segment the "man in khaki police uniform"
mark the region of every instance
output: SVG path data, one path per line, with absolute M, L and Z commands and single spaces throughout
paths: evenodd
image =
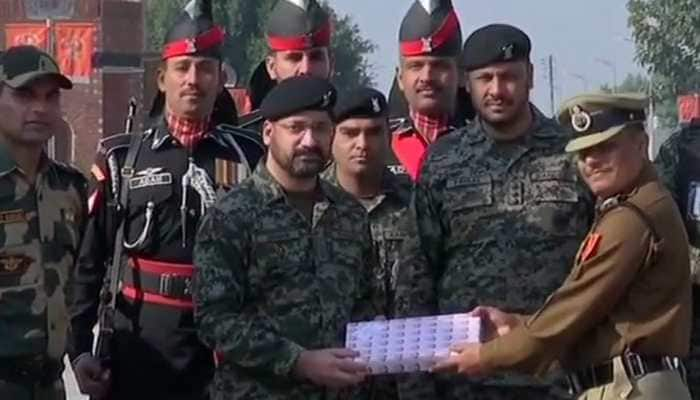
M 66 342 L 68 318 L 66 309 L 67 287 L 80 243 L 87 212 L 86 181 L 79 171 L 49 159 L 44 149 L 47 142 L 55 133 L 62 131 L 61 90 L 73 87 L 70 80 L 60 73 L 56 62 L 47 54 L 34 47 L 21 46 L 8 49 L 0 59 L 0 400 L 64 400 L 65 394 L 61 378 Z
M 500 337 L 481 345 L 459 345 L 450 359 L 436 366 L 436 370 L 455 369 L 465 374 L 487 373 L 503 370 L 514 370 L 541 375 L 546 373 L 557 360 L 567 372 L 571 389 L 581 399 L 691 399 L 683 379 L 680 359 L 688 354 L 691 310 L 691 297 L 687 238 L 681 217 L 669 192 L 663 187 L 646 155 L 648 140 L 643 128 L 645 99 L 638 95 L 613 95 L 597 94 L 576 97 L 566 102 L 559 116 L 560 122 L 570 128 L 574 137 L 567 146 L 567 152 L 576 152 L 580 174 L 598 199 L 595 222 L 579 250 L 571 274 L 537 312 L 530 316 L 507 314 L 493 308 L 482 308 L 476 311 L 495 324 Z

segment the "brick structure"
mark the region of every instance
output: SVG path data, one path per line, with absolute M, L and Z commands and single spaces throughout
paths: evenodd
M 51 21 L 87 22 L 96 23 L 96 32 L 92 74 L 87 82 L 76 83 L 73 90 L 65 93 L 63 100 L 65 119 L 69 125 L 65 132 L 58 132 L 52 149 L 55 157 L 62 161 L 73 163 L 87 173 L 93 160 L 97 143 L 101 138 L 123 131 L 130 97 L 135 97 L 139 105 L 135 128 L 140 129 L 144 107 L 144 72 L 143 63 L 144 41 L 144 11 L 142 1 L 114 0 L 0 0 L 0 43 L 5 44 L 5 23 L 42 22 L 47 15 L 51 15 Z

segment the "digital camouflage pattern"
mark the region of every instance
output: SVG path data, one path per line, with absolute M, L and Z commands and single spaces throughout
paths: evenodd
M 679 130 L 671 135 L 667 141 L 662 144 L 654 161 L 660 179 L 670 191 L 679 207 L 688 231 L 690 245 L 690 256 L 694 303 L 693 312 L 693 328 L 691 332 L 691 339 L 690 354 L 686 362 L 688 386 L 694 396 L 700 395 L 700 256 L 700 238 L 698 234 L 700 230 L 700 220 L 689 212 L 688 203 L 691 196 L 690 183 L 700 181 L 700 165 L 696 164 L 697 159 L 695 155 L 700 154 L 700 128 L 691 126 Z
M 465 312 L 478 305 L 491 305 L 511 312 L 524 314 L 536 311 L 566 277 L 581 240 L 586 233 L 593 216 L 593 199 L 578 177 L 576 163 L 563 150 L 568 137 L 555 122 L 545 117 L 533 107 L 534 125 L 523 139 L 508 143 L 497 143 L 486 133 L 482 122 L 478 120 L 461 130 L 453 132 L 434 144 L 429 153 L 416 186 L 411 211 L 417 225 L 419 240 L 408 241 L 400 272 L 397 300 L 400 314 L 423 315 Z M 539 394 L 539 398 L 547 398 L 550 390 L 544 383 L 523 376 L 509 375 L 486 380 L 469 380 L 457 377 L 447 379 L 438 386 L 446 399 L 471 399 L 472 394 L 494 392 L 494 399 L 522 398 L 525 389 Z
M 387 318 L 392 318 L 394 314 L 394 303 L 397 277 L 398 273 L 400 251 L 406 238 L 413 235 L 407 220 L 412 188 L 412 183 L 407 175 L 395 175 L 388 168 L 383 171 L 382 180 L 381 194 L 371 199 L 359 199 L 367 211 L 373 243 L 377 258 L 376 269 L 373 273 L 373 288 L 374 298 L 373 303 L 381 307 L 379 312 Z M 398 399 L 395 377 L 374 377 L 370 383 L 370 399 L 375 400 L 385 400 Z M 337 178 L 335 165 L 331 165 L 323 174 L 323 178 L 341 188 L 340 184 Z
M 0 365 L 0 398 L 18 400 L 43 399 L 64 399 L 63 385 L 60 378 L 63 368 L 62 359 L 65 353 L 68 320 L 66 302 L 70 294 L 67 285 L 72 272 L 86 217 L 86 180 L 77 170 L 50 160 L 44 156 L 34 185 L 30 184 L 4 147 L 0 146 L 0 360 L 10 358 L 18 361 L 16 367 L 25 371 L 32 371 L 32 376 L 27 376 L 24 382 L 16 381 Z
M 293 368 L 300 353 L 305 349 L 318 349 L 344 346 L 345 325 L 352 320 L 363 320 L 374 317 L 376 310 L 372 303 L 371 278 L 374 260 L 366 212 L 350 195 L 321 180 L 319 198 L 314 206 L 311 224 L 287 199 L 283 189 L 261 164 L 253 175 L 222 198 L 204 219 L 197 237 L 194 257 L 196 268 L 194 288 L 195 310 L 201 339 L 219 354 L 220 361 L 214 377 L 212 392 L 213 399 L 281 399 L 328 400 L 337 398 L 338 394 L 296 379 L 293 375 Z

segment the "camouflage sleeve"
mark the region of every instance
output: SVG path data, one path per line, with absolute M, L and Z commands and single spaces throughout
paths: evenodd
M 679 162 L 678 135 L 674 134 L 666 141 L 662 144 L 654 161 L 655 166 L 660 179 L 672 194 L 677 204 L 680 204 L 680 189 L 678 172 Z
M 435 203 L 431 194 L 424 184 L 420 182 L 414 188 L 413 196 L 407 220 L 407 231 L 412 233 L 405 242 L 400 255 L 400 266 L 398 272 L 395 305 L 395 314 L 399 317 L 434 315 L 438 311 L 437 302 L 436 284 L 438 278 L 437 269 L 441 264 L 442 238 L 444 234 L 441 224 L 441 219 L 435 207 Z M 437 398 L 437 386 L 434 375 L 426 373 L 414 373 L 397 376 L 396 381 L 401 400 Z M 424 171 L 421 176 L 425 175 Z
M 373 285 L 374 276 L 373 271 L 378 270 L 378 254 L 373 240 L 370 231 L 369 223 L 367 221 L 364 237 L 362 241 L 363 245 L 363 257 L 364 263 L 362 272 L 362 280 L 359 286 L 364 289 L 360 298 L 357 303 L 353 312 L 353 320 L 358 321 L 364 321 L 373 319 L 383 313 L 379 311 L 384 309 L 380 299 L 375 295 L 374 291 L 375 285 Z
M 421 316 L 434 314 L 437 309 L 436 284 L 438 277 L 438 271 L 441 266 L 442 240 L 444 233 L 441 223 L 441 219 L 435 207 L 435 203 L 429 190 L 423 184 L 418 183 L 415 188 L 407 222 L 409 230 L 416 233 L 405 241 L 401 252 L 396 291 L 395 312 L 397 316 Z
M 107 204 L 111 197 L 109 171 L 103 156 L 99 152 L 91 173 L 90 194 L 87 201 L 86 218 L 83 226 L 84 234 L 74 272 L 71 277 L 70 288 L 71 295 L 68 301 L 68 309 L 70 321 L 70 330 L 68 340 L 68 355 L 73 360 L 81 354 L 91 352 L 93 341 L 93 328 L 96 323 L 99 304 L 99 296 L 106 270 L 106 262 L 111 252 L 110 246 L 107 246 L 106 231 Z
M 280 335 L 273 322 L 258 314 L 254 314 L 247 297 L 247 276 L 250 238 L 246 232 L 246 224 L 218 208 L 213 208 L 204 219 L 197 235 L 194 253 L 195 273 L 194 291 L 195 315 L 198 325 L 198 333 L 203 342 L 210 347 L 227 363 L 232 363 L 244 368 L 280 376 L 290 376 L 299 354 L 305 349 L 298 344 Z

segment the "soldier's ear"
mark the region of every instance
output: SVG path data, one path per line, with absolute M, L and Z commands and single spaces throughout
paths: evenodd
M 276 61 L 275 54 L 274 52 L 270 52 L 266 57 L 265 61 L 265 65 L 267 70 L 268 75 L 270 76 L 271 80 L 275 81 L 277 80 L 277 76 L 275 68 L 276 66 Z
M 228 74 L 225 67 L 224 66 L 223 61 L 220 66 L 220 91 L 223 91 L 225 88 L 225 86 L 229 79 Z
M 266 120 L 263 124 L 262 134 L 263 142 L 265 146 L 269 147 L 271 142 L 271 136 L 273 129 L 272 123 L 270 121 Z
M 396 71 L 395 74 L 397 78 L 397 83 L 399 88 L 403 93 L 404 91 L 404 87 L 402 77 L 403 73 L 401 65 L 400 65 L 396 67 Z M 402 63 L 404 59 L 400 59 L 400 63 Z
M 531 91 L 534 87 L 534 68 L 532 63 L 528 61 L 527 64 L 528 87 Z
M 163 60 L 160 64 L 157 70 L 157 75 L 156 79 L 158 87 L 161 92 L 165 92 L 165 75 L 167 67 L 167 60 Z

